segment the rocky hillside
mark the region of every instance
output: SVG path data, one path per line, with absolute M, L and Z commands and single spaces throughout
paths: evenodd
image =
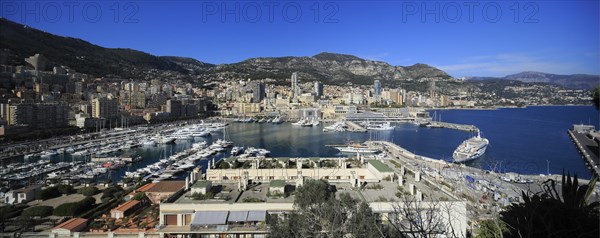
M 189 73 L 182 60 L 173 60 L 169 58 L 165 58 L 130 49 L 112 49 L 101 47 L 79 39 L 54 35 L 13 22 L 0 17 L 0 51 L 2 64 L 25 65 L 24 59 L 37 53 L 41 53 L 49 60 L 48 69 L 55 65 L 64 65 L 81 72 L 99 76 L 130 78 L 146 78 L 152 71 L 154 75 L 159 71 L 169 73 L 173 75 L 183 75 Z
M 437 77 L 450 78 L 448 74 L 436 68 L 423 64 L 417 64 L 410 66 L 393 66 L 385 62 L 366 60 L 350 55 L 330 53 L 321 53 L 311 57 L 285 57 L 253 58 L 231 64 L 213 65 L 189 58 L 164 56 L 160 57 L 130 49 L 112 49 L 101 47 L 79 39 L 54 35 L 13 22 L 0 17 L 0 60 L 0 64 L 25 65 L 24 58 L 40 53 L 50 60 L 48 67 L 56 65 L 66 65 L 80 72 L 98 76 L 141 79 L 163 78 L 197 80 L 248 79 L 273 78 L 283 83 L 294 72 L 298 72 L 301 81 L 319 80 L 328 83 L 347 83 L 370 84 L 376 79 L 390 81 L 412 78 Z
M 515 80 L 528 83 L 536 83 L 538 82 L 554 84 L 568 88 L 581 89 L 591 89 L 600 86 L 600 76 L 596 75 L 579 74 L 565 75 L 560 75 L 540 72 L 530 71 L 526 71 L 520 73 L 508 75 L 501 78 L 487 77 L 470 77 L 469 80 L 487 80 L 494 79 Z
M 339 84 L 349 82 L 360 84 L 371 84 L 374 80 L 391 81 L 413 78 L 435 77 L 450 78 L 448 74 L 436 68 L 423 64 L 416 64 L 408 67 L 400 66 L 393 66 L 385 62 L 368 60 L 362 59 L 352 55 L 329 53 L 324 52 L 310 57 L 285 57 L 253 58 L 237 63 L 217 66 L 213 69 L 206 72 L 211 78 L 217 78 L 223 74 L 228 75 L 234 74 L 242 78 L 261 78 L 288 79 L 293 72 L 298 72 L 299 78 L 303 81 L 319 80 L 328 83 Z

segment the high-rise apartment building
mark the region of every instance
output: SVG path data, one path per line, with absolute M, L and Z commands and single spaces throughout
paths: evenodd
M 321 82 L 317 81 L 315 81 L 314 86 L 315 94 L 317 98 L 319 98 L 323 96 L 323 84 Z
M 109 120 L 118 116 L 118 104 L 117 100 L 113 99 L 103 98 L 97 98 L 92 100 L 92 117 L 97 118 L 102 118 L 109 119 Z
M 294 72 L 291 77 L 291 82 L 292 98 L 299 96 L 300 92 L 301 94 L 300 89 L 298 83 L 297 73 L 295 72 Z
M 381 95 L 381 89 L 382 91 L 381 82 L 379 80 L 375 80 L 374 83 L 374 96 L 376 97 L 380 97 Z

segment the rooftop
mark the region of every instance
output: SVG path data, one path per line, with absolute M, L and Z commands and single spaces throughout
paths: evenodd
M 150 183 L 146 184 L 135 190 L 138 192 L 145 192 L 152 188 L 157 184 L 155 183 Z
M 197 188 L 205 188 L 211 186 L 212 182 L 207 180 L 200 180 L 196 182 L 192 185 L 192 187 Z
M 124 211 L 126 211 L 130 209 L 140 203 L 136 200 L 130 200 L 126 202 L 111 210 L 126 212 Z
M 73 218 L 69 220 L 60 224 L 53 229 L 64 229 L 72 231 L 76 228 L 83 224 L 87 223 L 88 220 L 83 218 Z
M 285 187 L 286 183 L 284 180 L 272 180 L 271 182 L 270 180 L 270 185 L 268 186 L 273 187 Z
M 370 164 L 376 169 L 380 172 L 394 172 L 390 167 L 378 160 L 369 160 L 368 163 Z
M 26 193 L 34 190 L 39 189 L 43 186 L 41 185 L 32 185 L 16 190 L 16 192 L 22 193 Z
M 184 188 L 185 186 L 185 181 L 175 180 L 173 181 L 161 181 L 157 183 L 146 191 L 149 193 L 156 192 L 176 192 Z

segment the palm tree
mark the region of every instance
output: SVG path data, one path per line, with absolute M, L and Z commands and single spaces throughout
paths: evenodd
M 509 205 L 506 211 L 501 212 L 501 219 L 508 227 L 508 231 L 504 232 L 504 237 L 597 237 L 599 230 L 598 224 L 599 216 L 599 202 L 588 202 L 598 178 L 595 175 L 587 185 L 580 185 L 576 174 L 573 180 L 569 174 L 565 177 L 563 172 L 561 191 L 557 191 L 557 181 L 550 179 L 543 183 L 543 191 L 535 194 L 530 195 L 522 192 L 523 203 Z

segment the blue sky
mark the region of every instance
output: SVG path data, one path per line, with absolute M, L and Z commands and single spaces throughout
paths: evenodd
M 384 61 L 394 65 L 408 65 L 424 63 L 438 67 L 456 77 L 469 76 L 500 76 L 527 70 L 564 74 L 582 73 L 600 74 L 599 1 L 494 1 L 480 2 L 458 1 L 306 1 L 164 1 L 160 0 L 138 1 L 78 1 L 76 5 L 71 1 L 17 1 L 5 0 L 0 2 L 0 16 L 55 34 L 79 38 L 104 47 L 136 49 L 157 55 L 170 55 L 191 57 L 209 63 L 234 63 L 251 57 L 272 56 L 310 56 L 324 51 L 351 54 L 368 59 Z

